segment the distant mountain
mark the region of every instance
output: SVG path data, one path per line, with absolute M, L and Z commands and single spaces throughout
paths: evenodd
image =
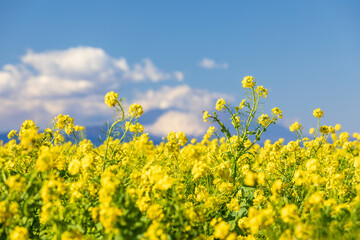
M 261 146 L 265 141 L 266 139 L 271 140 L 272 143 L 279 140 L 279 138 L 283 138 L 285 143 L 296 140 L 296 135 L 289 130 L 289 128 L 279 124 L 271 124 L 267 129 L 262 135 L 258 142 Z M 219 112 L 218 115 L 220 121 L 224 123 L 227 128 L 229 128 L 231 134 L 236 134 L 236 130 L 234 128 L 231 123 L 229 113 Z M 256 127 L 254 124 L 251 124 L 249 128 L 251 130 Z M 216 126 L 218 132 L 220 132 L 220 127 Z M 255 120 L 254 118 L 253 123 L 256 122 L 256 118 Z
M 271 140 L 272 143 L 279 140 L 279 138 L 284 138 L 284 143 L 286 143 L 290 141 L 295 141 L 296 139 L 296 134 L 291 132 L 289 129 L 281 125 L 277 124 L 276 125 L 272 125 L 268 127 L 267 131 L 263 133 L 259 142 L 261 143 L 265 143 L 263 142 L 268 139 Z
M 272 140 L 270 142 L 274 142 L 283 137 L 286 143 L 290 141 L 296 140 L 295 134 L 289 131 L 289 129 L 281 125 L 271 125 L 261 138 L 258 144 L 263 144 L 266 139 Z M 107 129 L 105 125 L 100 126 L 87 126 L 85 130 L 85 137 L 93 142 L 98 147 L 106 138 L 106 133 Z M 140 124 L 147 125 L 152 124 L 156 121 L 158 117 L 165 113 L 167 110 L 155 109 L 144 113 L 139 120 Z M 219 112 L 219 116 L 222 122 L 224 122 L 231 129 L 231 133 L 235 135 L 235 131 L 232 126 L 228 115 Z M 155 144 L 159 144 L 163 140 L 161 136 L 156 136 L 149 134 L 150 138 Z M 0 140 L 3 140 L 5 143 L 8 142 L 7 136 L 8 132 L 3 132 L 5 133 L 0 133 Z M 203 138 L 186 135 L 190 142 L 191 138 L 195 138 L 199 141 Z M 217 127 L 217 131 L 220 132 L 220 128 Z
M 3 141 L 4 143 L 8 142 L 7 134 L 9 133 L 3 133 L 5 132 L 1 133 L 0 134 L 0 142 Z
M 284 138 L 285 143 L 296 140 L 295 134 L 291 132 L 286 128 L 280 125 L 271 125 L 266 132 L 265 131 L 258 143 L 262 145 L 267 138 L 273 142 L 277 141 L 280 138 Z M 90 126 L 86 128 L 85 133 L 85 137 L 91 141 L 94 145 L 99 146 L 106 138 L 106 130 L 105 126 Z M 163 141 L 162 137 L 149 134 L 150 138 L 156 145 Z M 4 140 L 4 143 L 8 142 L 7 136 L 8 132 L 4 133 L 0 133 L 0 140 Z M 202 137 L 188 136 L 189 142 L 192 138 L 196 138 L 199 142 L 202 138 Z

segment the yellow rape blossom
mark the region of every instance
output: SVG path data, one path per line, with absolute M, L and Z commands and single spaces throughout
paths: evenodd
M 278 180 L 276 180 L 273 184 L 271 188 L 271 193 L 272 191 L 273 196 L 279 195 L 281 192 L 282 186 L 282 182 L 279 178 Z
M 120 94 L 113 92 L 115 91 L 111 91 L 106 94 L 104 100 L 106 105 L 107 104 L 110 108 L 115 106 L 115 105 L 119 103 L 118 99 L 119 95 Z
M 17 131 L 16 130 L 12 130 L 8 133 L 7 138 L 10 139 L 14 137 L 17 136 Z
M 317 118 L 321 118 L 324 114 L 324 112 L 319 108 L 318 108 L 314 110 L 313 113 L 314 117 Z
M 267 127 L 271 122 L 271 120 L 270 117 L 266 114 L 262 114 L 258 119 L 259 125 L 260 123 L 263 127 Z
M 216 110 L 220 111 L 225 108 L 226 101 L 222 98 L 221 98 L 217 100 L 215 108 Z
M 137 122 L 136 124 L 131 124 L 131 122 L 126 122 L 125 127 L 125 128 L 131 132 L 135 132 L 142 133 L 144 130 L 143 125 L 141 125 L 141 124 Z
M 138 118 L 144 113 L 143 108 L 141 105 L 134 103 L 129 106 L 129 112 L 130 116 L 137 118 Z
M 259 94 L 260 97 L 267 98 L 268 93 L 266 88 L 265 88 L 262 86 L 258 86 L 255 90 L 255 92 Z
M 76 159 L 75 159 L 71 161 L 69 165 L 68 170 L 71 175 L 77 175 L 79 173 L 81 165 L 80 161 Z
M 215 127 L 211 126 L 210 126 L 207 131 L 207 133 L 210 137 L 211 136 L 217 131 Z
M 240 210 L 241 207 L 239 203 L 238 199 L 234 198 L 232 198 L 230 202 L 230 203 L 227 204 L 227 207 L 232 211 L 236 211 L 236 212 Z
M 73 125 L 74 119 L 72 118 L 68 115 L 59 114 L 55 119 L 56 120 L 56 124 L 55 127 L 61 130 L 65 128 L 65 127 L 70 124 L 73 128 Z M 70 130 L 71 129 L 66 130 L 69 132 Z
M 297 210 L 297 206 L 294 204 L 286 204 L 281 210 L 281 219 L 286 223 L 291 223 L 295 222 L 298 218 Z
M 26 186 L 25 178 L 22 177 L 18 175 L 13 175 L 15 176 L 10 176 L 6 181 L 6 185 L 11 189 L 18 192 L 23 191 Z
M 309 130 L 309 134 L 314 134 L 315 130 L 314 128 L 310 128 Z
M 281 120 L 283 118 L 282 111 L 277 107 L 273 108 L 272 111 L 273 115 L 274 115 L 280 118 Z
M 211 117 L 211 115 L 207 112 L 209 111 L 203 111 L 203 118 L 204 122 L 207 122 L 209 117 Z
M 323 125 L 323 126 L 320 127 L 319 132 L 323 134 L 326 134 L 330 133 L 330 130 L 328 126 Z
M 302 127 L 302 125 L 300 123 L 296 122 L 293 123 L 293 124 L 289 126 L 290 131 L 293 132 L 294 132 L 301 129 Z
M 188 141 L 188 140 L 184 133 L 182 132 L 177 132 L 176 135 L 176 137 L 180 146 L 184 146 Z
M 242 82 L 243 88 L 253 88 L 255 86 L 256 82 L 254 81 L 254 77 L 250 76 L 247 76 L 243 78 Z
M 82 234 L 77 231 L 65 231 L 61 236 L 61 240 L 83 240 L 85 239 Z
M 240 103 L 238 108 L 241 109 L 243 109 L 245 105 L 246 99 L 242 99 L 242 101 Z
M 228 234 L 230 229 L 230 225 L 229 225 L 224 221 L 222 221 L 220 222 L 214 226 L 214 237 L 220 239 L 224 239 L 226 238 Z
M 29 239 L 29 236 L 28 229 L 27 229 L 24 227 L 16 226 L 10 233 L 10 240 L 25 240 Z
M 158 204 L 154 204 L 150 206 L 147 210 L 147 215 L 150 219 L 157 220 L 162 220 L 160 219 L 164 218 L 164 214 L 162 209 L 160 205 Z

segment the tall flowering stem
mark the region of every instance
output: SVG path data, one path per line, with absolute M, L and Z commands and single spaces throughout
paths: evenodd
M 105 171 L 106 166 L 106 162 L 112 159 L 108 159 L 108 153 L 111 139 L 114 132 L 117 128 L 118 124 L 123 123 L 128 119 L 131 119 L 125 124 L 124 131 L 121 137 L 120 136 L 119 143 L 116 145 L 120 145 L 121 143 L 125 138 L 127 133 L 132 130 L 128 127 L 126 126 L 131 126 L 132 121 L 133 123 L 134 118 L 136 119 L 142 115 L 143 111 L 142 106 L 138 104 L 134 104 L 130 105 L 129 110 L 129 114 L 130 115 L 126 116 L 122 103 L 122 99 L 119 99 L 119 94 L 114 92 L 110 92 L 105 95 L 105 103 L 111 108 L 115 108 L 117 113 L 118 119 L 115 121 L 113 123 L 107 131 L 106 136 L 107 137 L 106 142 L 105 153 L 103 157 L 103 171 Z M 111 158 L 115 153 L 114 148 L 113 150 L 113 155 L 112 153 Z
M 232 178 L 235 185 L 237 181 L 238 161 L 242 155 L 249 152 L 256 142 L 259 141 L 261 136 L 271 124 L 275 124 L 278 118 L 282 118 L 282 111 L 278 108 L 274 108 L 272 111 L 272 119 L 268 114 L 263 114 L 259 117 L 254 129 L 250 130 L 251 127 L 259 108 L 260 98 L 267 98 L 267 89 L 262 86 L 256 86 L 253 76 L 245 76 L 242 82 L 244 90 L 250 89 L 246 93 L 246 99 L 243 99 L 238 107 L 232 108 L 222 97 L 217 101 L 215 107 L 217 111 L 224 111 L 230 114 L 230 118 L 237 134 L 233 136 L 230 131 L 220 119 L 216 111 L 215 110 L 212 115 L 205 111 L 203 116 L 205 123 L 209 119 L 219 125 L 221 131 L 225 136 L 228 143 L 228 150 L 226 153 L 231 162 Z M 251 135 L 255 137 L 253 142 L 250 141 Z M 221 138 L 218 134 L 217 138 Z

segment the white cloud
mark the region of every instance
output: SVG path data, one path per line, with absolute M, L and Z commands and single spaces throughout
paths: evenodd
M 177 132 L 181 131 L 185 133 L 185 135 L 198 136 L 203 135 L 206 130 L 206 124 L 202 120 L 201 116 L 199 117 L 201 114 L 190 113 L 186 113 L 178 111 L 169 111 L 164 114 L 158 118 L 154 124 L 144 126 L 145 130 L 151 134 L 159 136 L 166 136 L 170 131 Z
M 9 64 L 8 64 L 4 66 L 2 71 L 0 71 L 0 94 L 8 93 L 14 90 L 20 86 L 22 82 L 23 79 L 28 77 L 31 76 L 31 75 L 27 69 L 22 66 L 17 66 Z
M 157 68 L 150 59 L 146 58 L 139 63 L 135 63 L 132 68 L 129 66 L 125 58 L 116 58 L 109 56 L 102 48 L 86 47 L 80 47 L 70 48 L 66 50 L 58 51 L 51 51 L 40 53 L 35 53 L 31 51 L 21 58 L 23 64 L 30 67 L 34 68 L 38 75 L 54 75 L 60 77 L 65 77 L 74 79 L 74 81 L 85 78 L 90 80 L 106 82 L 123 81 L 132 81 L 136 82 L 147 81 L 157 82 L 174 78 L 178 80 L 178 75 L 183 73 L 176 71 L 172 73 L 167 73 Z
M 175 79 L 176 79 L 180 82 L 183 81 L 184 77 L 184 74 L 183 73 L 179 71 L 175 71 L 173 74 Z
M 87 47 L 76 47 L 61 51 L 52 51 L 41 53 L 34 53 L 33 51 L 29 51 L 26 55 L 21 58 L 22 62 L 36 69 L 39 74 L 50 75 L 79 76 L 91 76 L 97 74 L 106 70 L 111 67 L 110 65 L 112 58 L 106 54 L 103 50 L 99 48 Z
M 114 60 L 114 65 L 120 69 L 125 72 L 129 71 L 130 68 L 129 67 L 125 58 L 121 58 L 117 60 Z
M 132 70 L 125 71 L 124 76 L 124 78 L 134 80 L 132 81 L 138 82 L 143 81 L 147 79 L 149 79 L 153 82 L 159 82 L 159 81 L 171 79 L 173 76 L 169 73 L 165 73 L 161 71 L 155 67 L 151 60 L 146 58 L 147 59 L 143 59 L 143 64 L 136 64 L 134 65 L 134 69 Z M 177 72 L 173 73 L 176 74 Z
M 200 89 L 194 89 L 187 85 L 181 85 L 173 87 L 164 86 L 158 90 L 149 90 L 144 93 L 138 93 L 133 101 L 143 106 L 145 112 L 146 112 L 156 109 L 168 110 L 156 120 L 153 124 L 144 125 L 145 130 L 154 135 L 161 136 L 166 136 L 169 131 L 182 131 L 186 134 L 194 136 L 199 136 L 205 133 L 205 129 L 209 126 L 203 122 L 202 115 L 202 111 L 206 110 L 213 109 L 217 99 L 224 96 L 225 94 L 214 92 L 209 92 L 208 90 Z M 227 97 L 227 100 L 232 100 L 232 97 Z
M 112 90 L 116 91 L 127 82 L 156 82 L 171 80 L 183 81 L 185 75 L 179 71 L 168 72 L 158 68 L 150 59 L 146 58 L 137 63 L 131 64 L 124 57 L 115 58 L 107 54 L 103 49 L 90 47 L 78 47 L 65 50 L 36 53 L 29 51 L 23 56 L 18 64 L 12 65 L 4 65 L 0 71 L 0 126 L 7 129 L 0 129 L 0 132 L 12 128 L 18 129 L 24 119 L 32 119 L 45 128 L 50 124 L 50 120 L 59 114 L 68 114 L 75 118 L 75 124 L 91 125 L 102 124 L 104 119 L 110 119 L 113 111 L 104 104 L 104 93 Z M 226 95 L 216 92 L 212 92 L 202 89 L 196 89 L 184 84 L 173 87 L 163 86 L 156 90 L 150 90 L 143 92 L 137 92 L 131 101 L 143 105 L 145 112 L 158 109 L 165 110 L 152 124 L 145 125 L 145 130 L 154 135 L 165 136 L 171 131 L 182 131 L 191 136 L 201 136 L 209 126 L 202 121 L 202 111 L 212 109 L 217 99 Z M 214 62 L 212 66 L 224 68 L 225 65 L 219 65 Z M 232 100 L 228 96 L 226 100 Z
M 204 110 L 207 108 L 213 107 L 214 102 L 219 98 L 224 96 L 226 94 L 215 92 L 209 92 L 208 90 L 200 89 L 194 89 L 187 85 L 181 85 L 173 87 L 164 86 L 158 90 L 149 90 L 144 93 L 137 93 L 134 100 L 135 101 L 143 106 L 145 111 L 148 111 L 154 109 L 169 109 L 173 108 L 198 112 Z
M 30 97 L 50 97 L 63 96 L 65 97 L 77 93 L 88 92 L 88 90 L 92 88 L 95 84 L 89 81 L 83 80 L 78 80 L 74 81 L 73 79 L 67 78 L 60 78 L 56 76 L 50 75 L 39 75 L 41 76 L 31 77 L 27 80 L 23 89 L 23 94 L 24 94 Z
M 52 118 L 56 117 L 60 113 L 69 115 L 75 118 L 75 123 L 89 126 L 102 124 L 104 119 L 111 119 L 112 110 L 104 104 L 104 95 L 90 95 L 88 96 L 72 96 L 65 98 L 50 98 L 45 101 L 42 99 L 23 97 L 19 97 L 10 99 L 0 97 L 0 113 L 0 132 L 6 131 L 10 129 L 19 129 L 23 121 L 27 119 L 32 119 L 43 128 L 49 126 Z
M 23 56 L 18 64 L 6 64 L 0 70 L 0 108 L 1 112 L 0 123 L 1 127 L 13 125 L 15 118 L 23 121 L 23 117 L 35 119 L 41 123 L 49 123 L 50 119 L 60 113 L 74 112 L 74 117 L 90 121 L 90 116 L 108 117 L 112 112 L 104 103 L 104 94 L 109 91 L 120 89 L 125 83 L 134 82 L 158 82 L 166 80 L 174 80 L 181 81 L 184 77 L 182 72 L 178 71 L 169 72 L 159 69 L 150 59 L 146 58 L 137 63 L 129 64 L 124 57 L 117 58 L 109 55 L 101 48 L 81 46 L 58 51 L 34 52 L 30 50 Z
M 200 61 L 199 66 L 204 68 L 211 69 L 217 68 L 220 69 L 226 69 L 230 66 L 227 65 L 229 64 L 225 62 L 221 63 L 217 63 L 212 59 L 207 58 L 203 58 L 201 62 Z

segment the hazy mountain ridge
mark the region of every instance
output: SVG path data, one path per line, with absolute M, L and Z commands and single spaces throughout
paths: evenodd
M 284 138 L 284 142 L 286 143 L 290 141 L 296 140 L 295 134 L 291 132 L 288 128 L 284 126 L 279 124 L 275 124 L 268 127 L 267 131 L 263 133 L 259 142 L 261 146 L 267 138 L 272 142 L 276 142 L 279 138 Z M 107 127 L 105 123 L 97 126 L 87 126 L 84 133 L 85 137 L 93 142 L 98 147 L 106 138 Z M 164 110 L 162 109 L 155 109 L 148 111 L 143 114 L 139 120 L 139 122 L 145 126 L 153 124 L 160 116 L 170 110 L 177 110 L 174 108 Z M 220 121 L 224 123 L 229 129 L 232 134 L 237 134 L 231 123 L 229 114 L 224 112 L 220 112 L 218 113 Z M 149 133 L 150 139 L 156 144 L 160 144 L 165 136 L 160 136 L 153 134 Z M 215 126 L 217 129 L 217 131 L 221 136 L 225 136 L 220 132 L 219 126 L 215 123 L 208 124 L 204 123 L 204 127 Z M 4 143 L 8 142 L 7 136 L 8 132 L 2 132 L 0 135 L 0 140 L 4 140 Z M 202 136 L 194 136 L 187 134 L 186 135 L 190 142 L 191 138 L 195 138 L 199 141 L 202 141 Z M 63 135 L 66 137 L 66 134 Z
M 268 139 L 272 142 L 276 141 L 280 138 L 284 138 L 285 143 L 291 141 L 296 140 L 295 135 L 286 128 L 280 125 L 271 125 L 265 133 L 262 136 L 259 142 L 262 146 L 263 142 Z M 105 140 L 106 136 L 106 129 L 105 125 L 103 126 L 92 126 L 86 127 L 85 132 L 85 137 L 98 146 Z M 150 139 L 155 143 L 153 144 L 159 144 L 163 139 L 163 137 L 149 134 Z M 8 132 L 2 132 L 0 135 L 0 142 L 2 139 L 4 143 L 9 141 L 7 137 Z M 190 142 L 191 138 L 195 138 L 201 142 L 202 136 L 198 137 L 189 135 L 186 135 Z

